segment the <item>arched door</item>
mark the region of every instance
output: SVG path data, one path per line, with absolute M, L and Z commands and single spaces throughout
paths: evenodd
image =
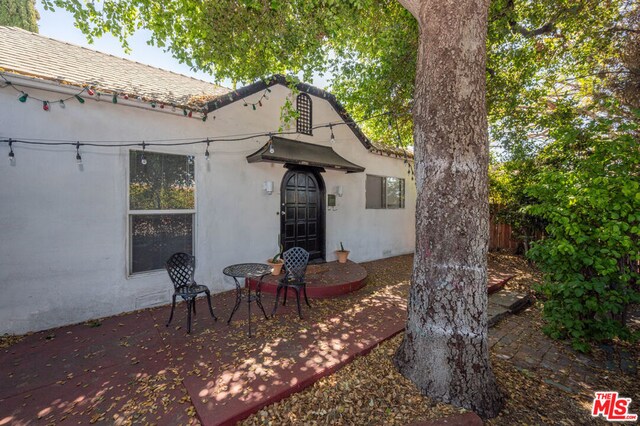
M 285 251 L 292 247 L 302 247 L 310 253 L 310 260 L 319 259 L 324 259 L 324 200 L 325 192 L 324 183 L 321 176 L 312 170 L 306 169 L 294 169 L 288 171 L 283 178 L 281 189 L 281 240 Z

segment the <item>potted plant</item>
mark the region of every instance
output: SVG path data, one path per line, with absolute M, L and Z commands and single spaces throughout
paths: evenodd
M 343 243 L 341 241 L 340 244 L 340 250 L 336 250 L 335 252 L 339 263 L 346 263 L 349 255 L 350 251 L 344 249 Z
M 282 259 L 282 252 L 283 248 L 281 244 L 280 246 L 280 250 L 276 255 L 271 258 L 267 260 L 267 262 L 272 268 L 272 275 L 276 276 L 280 274 L 284 263 Z

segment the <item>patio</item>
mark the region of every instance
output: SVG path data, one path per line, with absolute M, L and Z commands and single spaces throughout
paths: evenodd
M 358 291 L 333 299 L 311 299 L 313 309 L 305 309 L 305 320 L 299 320 L 294 303 L 279 307 L 277 316 L 267 321 L 253 314 L 255 337 L 247 337 L 247 309 L 239 309 L 230 326 L 220 319 L 216 324 L 207 312 L 206 301 L 199 299 L 191 335 L 186 334 L 184 304 L 179 304 L 171 328 L 164 327 L 169 313 L 168 305 L 32 334 L 0 353 L 0 424 L 25 424 L 36 418 L 49 423 L 75 424 L 79 422 L 185 424 L 199 420 L 205 424 L 231 424 L 270 404 L 304 388 L 401 331 L 405 320 L 405 302 L 412 266 L 412 256 L 402 256 L 363 264 L 369 276 L 366 286 Z M 234 303 L 234 291 L 213 295 L 214 309 L 219 318 L 227 318 Z M 268 293 L 262 295 L 266 307 L 273 307 L 274 297 Z M 506 279 L 496 271 L 493 282 Z

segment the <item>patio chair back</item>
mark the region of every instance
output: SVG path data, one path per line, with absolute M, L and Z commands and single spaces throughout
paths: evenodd
M 296 281 L 304 281 L 306 270 L 309 258 L 309 253 L 304 249 L 300 247 L 294 247 L 283 253 L 284 265 L 288 279 Z
M 180 252 L 172 255 L 166 262 L 165 266 L 170 278 L 172 281 L 175 289 L 177 290 L 183 287 L 189 286 L 194 284 L 195 261 L 195 257 L 189 254 Z

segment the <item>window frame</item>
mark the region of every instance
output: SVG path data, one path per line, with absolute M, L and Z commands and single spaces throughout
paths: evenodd
M 191 238 L 192 256 L 196 257 L 197 217 L 196 213 L 198 200 L 197 192 L 197 168 L 195 167 L 196 157 L 192 155 L 188 154 L 169 152 L 146 149 L 146 153 L 173 155 L 193 158 L 194 192 L 194 209 L 150 210 L 131 209 L 130 197 L 131 159 L 132 152 L 142 152 L 142 149 L 128 149 L 126 157 L 126 171 L 125 175 L 126 195 L 125 201 L 126 205 L 126 251 L 127 255 L 125 271 L 128 278 L 157 274 L 163 274 L 164 268 L 135 272 L 132 271 L 133 265 L 133 246 L 132 242 L 133 232 L 133 216 L 140 215 L 157 215 L 190 214 L 192 218 L 192 234 Z
M 296 100 L 296 110 L 299 114 L 299 116 L 296 120 L 296 132 L 302 134 L 313 136 L 313 103 L 311 97 L 306 93 L 302 92 L 297 95 Z M 306 124 L 300 118 L 300 99 L 305 99 L 308 103 L 308 130 Z M 302 123 L 305 126 L 301 126 Z
M 406 183 L 405 178 L 403 178 L 392 176 L 387 176 L 372 174 L 365 174 L 365 210 L 396 210 L 405 209 L 406 203 Z M 381 207 L 367 207 L 367 180 L 369 176 L 381 179 L 381 198 L 380 203 Z M 401 182 L 400 187 L 400 202 L 398 207 L 390 207 L 387 201 L 387 179 L 397 179 Z

